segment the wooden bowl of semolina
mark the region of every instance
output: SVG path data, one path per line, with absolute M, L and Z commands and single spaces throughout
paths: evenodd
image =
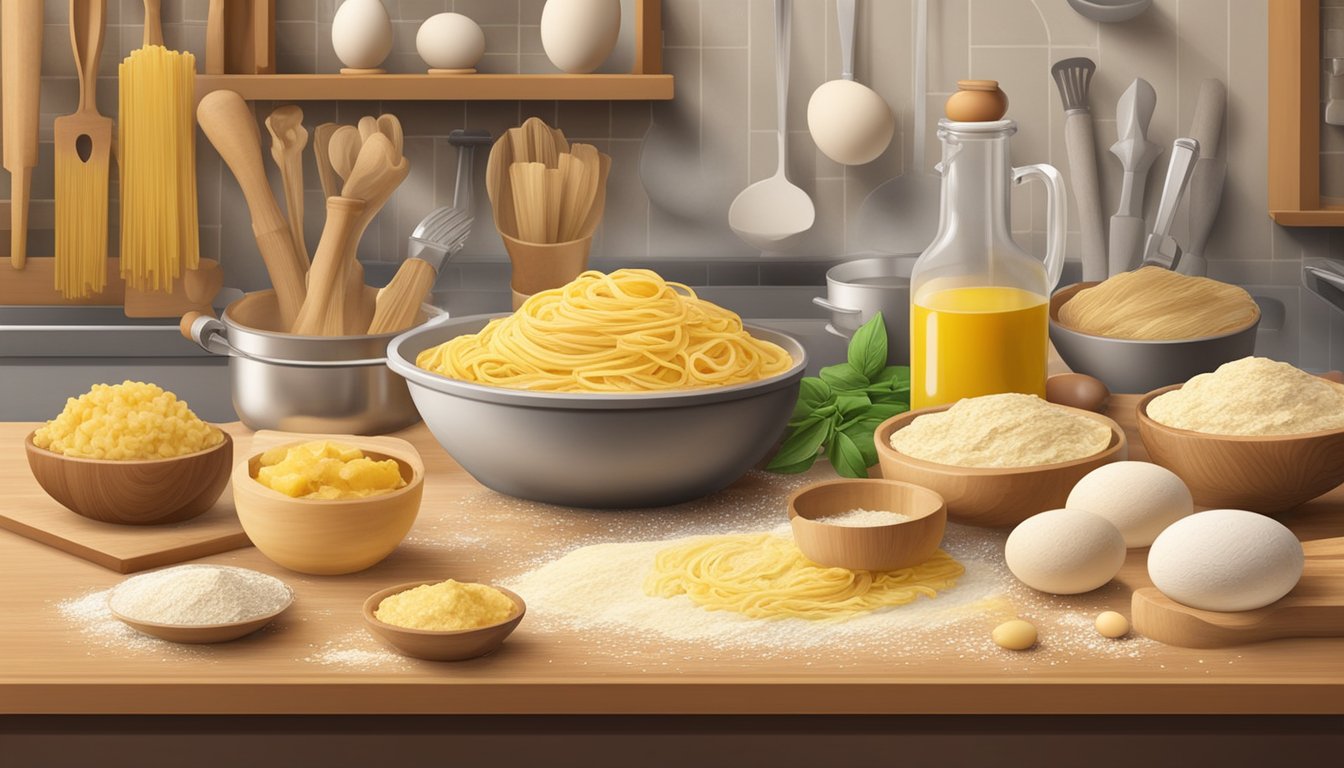
M 290 570 L 315 575 L 341 575 L 365 570 L 386 558 L 399 546 L 417 517 L 422 497 L 425 469 L 417 450 L 408 442 L 392 437 L 326 436 L 287 436 L 286 446 L 294 446 L 313 439 L 327 439 L 359 449 L 368 459 L 395 461 L 404 484 L 401 488 L 362 498 L 296 498 L 262 484 L 257 479 L 264 452 L 258 452 L 234 466 L 232 478 L 235 507 L 242 527 L 259 551 L 274 562 Z

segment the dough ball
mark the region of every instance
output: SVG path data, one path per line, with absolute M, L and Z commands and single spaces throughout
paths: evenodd
M 1149 553 L 1148 572 L 1155 586 L 1169 598 L 1193 608 L 1224 612 L 1253 610 L 1273 603 L 1289 592 L 1301 578 L 1304 564 L 1302 544 L 1289 529 L 1271 518 L 1253 512 L 1223 509 L 1200 512 L 1176 522 L 1158 536 Z
M 1019 619 L 1003 622 L 993 629 L 991 637 L 994 643 L 1005 649 L 1019 651 L 1028 649 L 1036 644 L 1038 637 L 1037 628 L 1029 622 Z
M 1023 583 L 1039 591 L 1062 595 L 1088 592 L 1104 585 L 1118 573 L 1126 558 L 1126 547 L 1122 535 L 1111 522 L 1093 513 L 1076 509 L 1058 509 L 1037 514 L 1020 523 L 1008 537 L 1005 547 L 1005 560 L 1010 571 Z
M 1149 546 L 1166 527 L 1194 512 L 1192 495 L 1182 480 L 1170 470 L 1149 462 L 1123 461 L 1104 465 L 1084 476 L 1073 488 L 1066 502 L 1066 508 L 1085 510 L 1105 518 L 1119 529 L 1128 548 Z
M 1114 611 L 1105 611 L 1098 615 L 1095 622 L 1095 626 L 1099 634 L 1110 639 L 1117 639 L 1125 636 L 1130 631 L 1130 623 L 1124 615 Z

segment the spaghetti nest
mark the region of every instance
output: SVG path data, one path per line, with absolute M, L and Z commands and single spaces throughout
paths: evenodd
M 794 362 L 782 347 L 751 337 L 736 314 L 701 299 L 686 285 L 667 282 L 650 270 L 624 269 L 607 274 L 589 270 L 562 288 L 536 293 L 510 316 L 492 321 L 477 334 L 463 335 L 421 353 L 415 362 L 419 368 L 464 381 L 507 388 L 555 392 L 628 393 L 729 386 L 752 382 L 786 372 Z
M 1142 340 L 1179 340 L 1200 338 L 1228 333 L 1245 328 L 1258 319 L 1260 312 L 1255 300 L 1244 289 L 1204 277 L 1183 275 L 1158 267 L 1145 267 L 1135 271 L 1118 274 L 1096 285 L 1079 291 L 1058 310 L 1058 320 L 1065 326 L 1084 333 L 1114 338 Z
M 683 594 L 705 609 L 737 612 L 756 619 L 798 618 L 812 620 L 842 619 L 884 608 L 908 604 L 921 596 L 935 598 L 939 590 L 951 589 L 966 569 L 941 549 L 929 560 L 914 567 L 886 572 L 852 571 L 847 569 L 821 566 L 807 560 L 792 541 L 772 534 L 741 534 L 697 539 L 660 551 L 643 587 L 650 596 L 671 597 Z

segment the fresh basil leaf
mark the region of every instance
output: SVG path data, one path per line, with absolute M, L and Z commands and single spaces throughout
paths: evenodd
M 814 377 L 806 377 L 801 380 L 800 388 L 799 401 L 805 403 L 814 408 L 822 405 L 830 401 L 833 395 L 830 387 L 822 379 Z
M 878 462 L 878 458 L 874 438 L 875 423 L 871 421 L 863 421 L 850 426 L 843 430 L 842 434 L 853 440 L 863 459 L 865 467 L 870 467 Z
M 864 461 L 862 454 L 852 438 L 842 432 L 835 434 L 831 443 L 828 458 L 834 469 L 843 477 L 858 478 L 867 478 L 867 465 Z
M 779 474 L 797 474 L 808 471 L 815 463 L 817 455 L 813 456 L 795 464 L 779 466 L 773 460 L 766 468 L 767 471 Z
M 838 411 L 842 418 L 847 419 L 864 412 L 872 405 L 867 395 L 861 394 L 844 394 L 836 397 L 835 403 Z
M 903 407 L 898 413 L 908 409 L 909 400 L 909 396 L 908 392 L 877 392 L 869 391 L 868 395 L 871 401 L 875 405 L 899 405 Z
M 866 418 L 883 421 L 899 414 L 904 413 L 909 410 L 908 405 L 904 403 L 874 403 L 865 413 Z
M 824 417 L 820 416 L 814 412 L 806 409 L 805 412 L 790 418 L 787 426 L 791 428 L 797 428 L 809 425 L 816 422 L 824 420 Z
M 797 464 L 809 458 L 814 458 L 822 444 L 826 441 L 833 429 L 832 423 L 827 420 L 820 420 L 789 433 L 778 453 L 767 468 L 790 466 Z
M 839 391 L 851 391 L 860 390 L 867 386 L 869 382 L 865 375 L 858 369 L 848 363 L 839 364 L 825 367 L 820 370 L 820 378 L 834 390 Z
M 881 373 L 886 363 L 888 348 L 888 338 L 882 315 L 879 311 L 855 332 L 848 345 L 848 364 L 863 376 L 866 383 Z
M 908 366 L 887 366 L 873 379 L 874 383 L 885 382 L 899 383 L 905 386 L 909 386 L 910 376 L 910 370 Z

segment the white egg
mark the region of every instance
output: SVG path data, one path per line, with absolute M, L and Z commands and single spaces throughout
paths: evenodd
M 1077 509 L 1058 509 L 1040 513 L 1025 520 L 1012 531 L 1005 544 L 1005 560 L 1010 571 L 1026 585 L 1040 591 L 1055 594 L 1077 594 L 1100 588 L 1116 576 L 1125 561 L 1126 549 L 1122 535 L 1112 523 L 1097 515 Z
M 843 165 L 863 165 L 876 159 L 886 150 L 895 132 L 895 118 L 889 106 L 881 96 L 871 89 L 857 82 L 846 80 L 832 80 L 820 86 L 813 94 L 809 102 L 807 115 L 809 130 L 818 148 L 831 159 Z
M 1068 508 L 1085 510 L 1106 518 L 1120 530 L 1128 548 L 1149 546 L 1161 531 L 1176 521 L 1193 513 L 1194 509 L 1192 495 L 1182 480 L 1171 471 L 1152 463 L 1136 461 L 1122 461 L 1103 465 L 1083 477 L 1072 489 L 1065 504 Z
M 391 51 L 393 40 L 391 20 L 380 0 L 346 0 L 337 10 L 332 22 L 332 43 L 336 56 L 346 67 L 356 69 L 373 69 L 379 67 Z
M 416 39 L 417 52 L 429 67 L 435 69 L 474 69 L 485 52 L 485 36 L 479 25 L 468 17 L 457 13 L 441 13 L 430 17 L 419 28 Z
M 1153 543 L 1148 556 L 1148 573 L 1157 589 L 1171 599 L 1193 608 L 1223 612 L 1253 610 L 1273 603 L 1289 592 L 1301 578 L 1305 555 L 1301 543 L 1289 529 L 1269 517 L 1248 511 L 1221 509 L 1197 513 L 1175 523 L 1162 532 Z
M 543 49 L 553 64 L 562 71 L 577 74 L 591 73 L 605 61 L 614 49 L 620 32 L 621 10 L 620 0 L 547 0 L 540 20 L 540 33 Z

